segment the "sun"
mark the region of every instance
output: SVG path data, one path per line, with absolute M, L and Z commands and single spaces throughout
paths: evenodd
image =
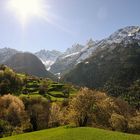
M 6 4 L 6 8 L 9 12 L 10 10 L 10 15 L 16 14 L 15 15 L 16 17 L 19 21 L 22 27 L 23 31 L 25 31 L 28 24 L 30 22 L 35 18 L 39 18 L 37 19 L 44 21 L 47 25 L 56 26 L 54 27 L 58 28 L 63 31 L 68 33 L 73 34 L 73 32 L 64 26 L 65 25 L 58 24 L 62 22 L 63 18 L 62 18 L 57 15 L 53 13 L 53 9 L 49 2 L 49 0 L 7 0 Z M 65 23 L 65 20 L 64 21 Z
M 21 22 L 23 24 L 27 23 L 27 21 L 28 21 L 33 17 L 39 17 L 43 15 L 44 11 L 44 9 L 43 0 L 9 0 L 8 5 L 9 9 L 14 12 Z

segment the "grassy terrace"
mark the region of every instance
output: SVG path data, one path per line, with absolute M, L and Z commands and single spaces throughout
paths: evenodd
M 23 87 L 22 89 L 21 96 L 25 96 L 29 97 L 34 96 L 43 96 L 49 99 L 51 99 L 51 101 L 63 101 L 63 100 L 76 94 L 77 92 L 78 91 L 74 88 L 65 84 L 58 83 L 48 79 L 49 80 L 45 80 L 45 85 L 47 86 L 46 93 L 44 95 L 40 95 L 39 92 L 39 87 L 40 89 L 41 85 L 44 85 L 44 79 L 40 79 L 36 77 L 28 76 L 27 75 L 18 73 L 17 76 L 24 80 L 26 79 L 26 83 Z M 69 94 L 64 94 L 68 91 Z

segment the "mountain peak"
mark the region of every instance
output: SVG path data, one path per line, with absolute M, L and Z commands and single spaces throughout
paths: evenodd
M 140 26 L 127 26 L 119 30 L 125 31 L 129 33 L 132 32 L 132 33 L 137 32 L 140 30 Z
M 72 47 L 67 49 L 65 53 L 66 54 L 70 54 L 74 53 L 79 52 L 84 48 L 84 46 L 79 44 L 76 44 L 72 45 Z
M 13 55 L 19 52 L 17 50 L 6 47 L 5 48 L 1 48 L 0 51 L 0 64 L 4 63 L 6 60 L 7 60 Z
M 95 43 L 91 37 L 87 42 L 87 45 L 94 45 Z
M 94 42 L 92 38 L 91 38 L 87 41 L 86 46 L 87 48 L 94 47 L 95 43 L 95 40 Z
M 35 54 L 42 62 L 46 67 L 47 70 L 49 70 L 51 66 L 62 53 L 58 51 L 54 50 L 51 50 L 53 51 L 42 49 L 44 50 L 40 50 L 40 51 L 35 53 Z
M 129 41 L 131 39 L 138 39 L 139 41 L 140 37 L 140 27 L 138 26 L 129 26 L 122 28 L 115 32 L 107 39 L 112 40 L 116 43 L 119 43 L 124 40 L 127 41 Z

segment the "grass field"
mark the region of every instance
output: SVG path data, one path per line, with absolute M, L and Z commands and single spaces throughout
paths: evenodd
M 29 133 L 13 136 L 11 137 L 3 138 L 0 140 L 140 140 L 140 135 L 134 135 L 122 133 L 109 131 L 99 129 L 91 128 L 71 128 L 59 127 L 61 128 L 56 128 L 40 131 Z

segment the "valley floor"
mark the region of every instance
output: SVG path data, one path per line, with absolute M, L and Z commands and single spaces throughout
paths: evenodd
M 89 127 L 83 128 L 72 128 L 60 127 L 58 128 L 49 129 L 41 131 L 40 131 L 29 133 L 14 136 L 10 137 L 0 139 L 2 140 L 140 140 L 140 135 L 135 135 L 122 133 L 109 131 L 105 130 L 98 129 L 92 128 L 87 128 Z

